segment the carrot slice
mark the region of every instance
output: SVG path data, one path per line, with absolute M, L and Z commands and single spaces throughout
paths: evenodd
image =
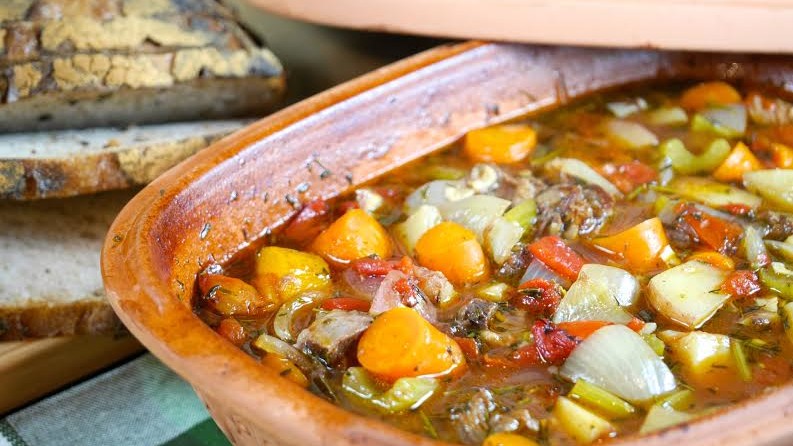
M 464 356 L 458 344 L 451 338 L 434 327 L 413 309 L 404 307 L 396 307 L 381 314 L 363 334 L 358 344 L 357 357 L 362 366 L 370 372 L 383 379 L 393 381 L 399 378 L 432 375 L 445 375 L 453 372 L 465 364 Z
M 534 242 L 528 247 L 533 256 L 543 263 L 552 270 L 564 278 L 571 281 L 575 281 L 584 263 L 584 259 L 563 242 L 563 240 L 556 236 L 546 236 Z
M 682 95 L 680 99 L 680 105 L 687 110 L 697 110 L 714 105 L 727 105 L 741 102 L 741 96 L 733 87 L 724 82 L 717 81 L 715 82 L 708 82 L 699 84 L 686 90 Z
M 619 257 L 629 269 L 638 272 L 648 272 L 662 268 L 666 266 L 665 256 L 669 253 L 673 253 L 660 219 L 656 217 L 645 221 L 622 232 L 611 236 L 595 239 L 594 244 L 611 252 Z
M 579 321 L 575 321 L 563 322 L 556 324 L 556 327 L 563 330 L 569 334 L 583 340 L 590 336 L 593 333 L 604 326 L 611 325 L 612 322 L 592 320 L 583 320 Z
M 736 182 L 741 181 L 745 172 L 763 169 L 760 162 L 750 150 L 743 142 L 738 142 L 727 157 L 717 169 L 713 173 L 713 177 L 720 181 L 729 182 L 734 181 Z
M 415 250 L 418 263 L 427 268 L 442 272 L 448 280 L 457 285 L 468 284 L 487 281 L 489 274 L 489 268 L 487 259 L 481 246 L 477 241 L 473 232 L 454 222 L 442 222 L 426 232 L 416 243 Z
M 390 237 L 378 221 L 361 209 L 351 209 L 331 224 L 328 228 L 318 235 L 311 245 L 311 250 L 324 258 L 335 267 L 342 267 L 353 261 L 364 257 L 375 256 L 382 258 L 387 258 L 391 256 L 393 247 Z
M 500 125 L 471 131 L 465 136 L 464 145 L 464 151 L 469 158 L 476 162 L 491 162 L 503 164 L 515 163 L 523 160 L 532 153 L 536 145 L 536 132 L 530 126 L 522 125 Z
M 793 168 L 793 149 L 785 145 L 777 143 L 771 143 L 771 149 L 772 159 L 776 167 L 781 168 Z

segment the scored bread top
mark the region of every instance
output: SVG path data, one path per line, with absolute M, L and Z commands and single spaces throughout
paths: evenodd
M 215 0 L 13 0 L 0 3 L 0 132 L 116 125 L 261 114 L 269 108 L 283 89 L 283 70 L 277 58 L 257 39 L 236 22 L 230 12 Z M 200 95 L 207 99 L 190 97 L 190 106 L 180 107 L 178 101 L 144 99 L 177 85 L 190 86 L 181 92 L 184 97 Z M 99 106 L 106 103 L 99 113 L 89 113 L 81 102 Z M 245 86 L 212 80 L 246 79 Z M 255 104 L 245 98 L 250 95 L 260 99 Z M 223 108 L 211 106 L 219 100 L 223 101 Z M 121 93 L 125 90 L 136 90 L 135 94 Z

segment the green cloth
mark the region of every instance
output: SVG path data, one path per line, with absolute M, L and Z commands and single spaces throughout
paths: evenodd
M 174 446 L 198 445 L 205 446 L 225 446 L 230 444 L 209 416 L 208 412 L 189 385 L 150 354 L 146 354 L 123 365 L 9 415 L 0 422 L 0 446 L 112 445 L 117 446 L 163 445 Z

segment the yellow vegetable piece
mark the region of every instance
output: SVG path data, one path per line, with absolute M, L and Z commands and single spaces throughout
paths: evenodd
M 265 353 L 261 360 L 261 363 L 277 372 L 281 376 L 295 383 L 304 388 L 308 387 L 309 383 L 305 375 L 293 362 L 286 358 L 274 353 Z
M 331 286 L 330 268 L 326 262 L 318 255 L 280 247 L 269 246 L 263 248 L 257 253 L 254 277 L 251 282 L 262 295 L 271 296 L 279 302 L 288 301 L 306 292 L 319 291 L 329 291 Z
M 357 259 L 365 257 L 374 256 L 384 259 L 391 257 L 393 249 L 393 244 L 387 232 L 377 220 L 361 209 L 351 209 L 331 224 L 328 228 L 318 235 L 311 245 L 311 250 L 321 256 L 335 266 L 342 267 Z
M 713 177 L 720 181 L 729 182 L 733 181 L 738 182 L 742 180 L 744 172 L 759 170 L 763 167 L 760 162 L 743 142 L 738 142 L 727 157 L 713 173 Z
M 598 416 L 567 398 L 559 396 L 553 410 L 553 414 L 555 418 L 567 434 L 580 444 L 589 444 L 597 440 L 606 436 L 615 430 L 613 426 L 606 420 Z
M 464 138 L 464 151 L 469 158 L 476 162 L 492 162 L 502 164 L 516 163 L 523 160 L 531 154 L 536 146 L 536 132 L 528 125 L 500 125 L 471 131 Z
M 482 446 L 538 446 L 538 443 L 521 435 L 510 433 L 503 432 L 491 434 L 487 437 L 482 444 Z

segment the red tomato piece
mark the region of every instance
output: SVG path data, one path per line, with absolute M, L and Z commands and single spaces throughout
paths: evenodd
M 725 206 L 722 209 L 731 214 L 739 216 L 744 216 L 748 215 L 752 213 L 752 208 L 746 205 L 740 204 L 729 204 Z
M 748 297 L 757 293 L 761 290 L 761 285 L 758 277 L 753 271 L 745 270 L 738 270 L 731 273 L 730 274 L 722 285 L 722 290 L 736 298 L 743 298 Z
M 713 249 L 718 251 L 723 254 L 729 252 L 735 247 L 743 232 L 743 230 L 740 225 L 703 212 L 691 205 L 684 205 L 682 208 L 681 216 L 685 222 L 693 231 L 699 240 L 704 244 Z
M 394 269 L 394 263 L 386 260 L 372 257 L 366 257 L 360 259 L 354 260 L 351 265 L 352 269 L 358 274 L 366 276 L 384 276 Z
M 465 337 L 452 337 L 459 346 L 466 358 L 470 360 L 474 360 L 478 358 L 478 347 L 476 342 L 474 339 Z
M 290 240 L 301 244 L 306 243 L 313 239 L 329 225 L 330 221 L 330 206 L 322 199 L 315 199 L 305 204 L 297 214 L 287 225 L 283 231 L 283 235 Z
M 535 258 L 539 260 L 556 273 L 568 280 L 575 281 L 584 263 L 583 258 L 569 247 L 565 243 L 562 239 L 556 236 L 547 236 L 537 240 L 529 245 L 529 250 Z
M 560 286 L 554 282 L 540 278 L 535 278 L 521 284 L 510 299 L 510 302 L 516 307 L 530 312 L 535 314 L 548 316 L 554 312 L 562 297 Z
M 347 297 L 339 297 L 337 298 L 332 298 L 322 301 L 321 308 L 325 310 L 332 310 L 337 309 L 347 311 L 355 311 L 368 312 L 370 308 L 371 304 L 369 301 L 362 299 Z
M 512 356 L 512 359 L 520 364 L 528 366 L 542 364 L 561 365 L 570 354 L 579 342 L 577 338 L 571 335 L 564 330 L 557 327 L 548 320 L 537 319 L 532 327 L 532 332 L 534 339 L 534 344 L 522 347 L 515 351 Z
M 604 166 L 602 170 L 605 176 L 619 189 L 624 193 L 628 193 L 640 186 L 651 182 L 657 180 L 657 173 L 655 169 L 637 160 L 628 163 L 618 164 L 608 164 Z

